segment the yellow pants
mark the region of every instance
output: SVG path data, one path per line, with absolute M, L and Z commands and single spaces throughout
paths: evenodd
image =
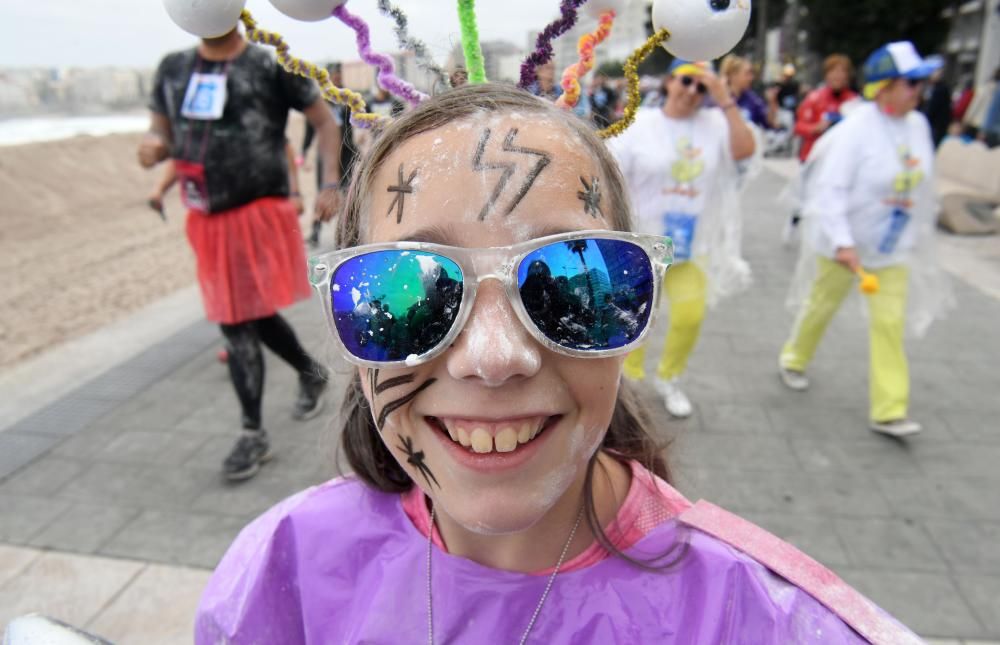
M 908 269 L 902 265 L 871 271 L 878 276 L 880 285 L 878 293 L 867 296 L 870 322 L 870 418 L 878 422 L 906 418 L 908 410 L 909 390 L 908 364 L 904 348 L 904 334 L 908 284 Z M 856 276 L 843 266 L 829 259 L 820 257 L 818 261 L 818 273 L 809 296 L 799 313 L 792 335 L 783 348 L 780 358 L 781 365 L 787 369 L 805 371 L 829 323 L 856 281 Z
M 664 349 L 657 371 L 658 377 L 665 380 L 676 378 L 684 372 L 689 358 L 697 342 L 704 317 L 706 304 L 706 277 L 699 267 L 692 262 L 685 262 L 672 266 L 666 273 L 663 287 L 670 304 L 670 320 Z M 643 346 L 627 355 L 624 365 L 624 372 L 627 377 L 636 380 L 642 380 L 645 376 L 644 363 L 646 348 Z

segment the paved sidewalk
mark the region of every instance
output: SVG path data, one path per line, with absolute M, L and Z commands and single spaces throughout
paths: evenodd
M 807 393 L 786 392 L 776 376 L 777 353 L 793 320 L 782 304 L 796 255 L 779 244 L 782 216 L 773 204 L 785 181 L 769 171 L 756 182 L 746 202 L 745 253 L 755 271 L 754 289 L 711 312 L 687 379 L 697 415 L 683 424 L 664 419 L 681 490 L 693 498 L 704 497 L 750 518 L 812 554 L 922 635 L 941 639 L 1000 639 L 1000 377 L 1000 302 L 956 280 L 959 311 L 910 348 L 914 417 L 925 423 L 925 433 L 904 443 L 885 439 L 867 431 L 867 336 L 858 303 L 848 302 L 834 322 L 811 370 L 814 387 Z M 224 484 L 218 470 L 238 431 L 239 413 L 225 367 L 215 360 L 219 334 L 207 323 L 197 323 L 0 432 L 0 543 L 0 587 L 0 624 L 52 596 L 52 569 L 67 568 L 114 591 L 99 605 L 36 606 L 125 642 L 152 642 L 129 627 L 115 627 L 111 618 L 133 603 L 141 617 L 145 594 L 171 588 L 188 600 L 166 603 L 184 629 L 205 572 L 214 565 L 241 526 L 281 498 L 336 474 L 338 392 L 346 377 L 346 368 L 335 378 L 326 414 L 303 424 L 289 419 L 296 386 L 293 372 L 273 355 L 268 357 L 264 423 L 271 432 L 278 456 L 255 479 L 240 485 Z M 288 315 L 310 349 L 324 354 L 326 333 L 314 302 L 291 309 Z

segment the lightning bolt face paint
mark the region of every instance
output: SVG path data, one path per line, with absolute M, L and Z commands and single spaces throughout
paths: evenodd
M 482 534 L 502 534 L 526 530 L 566 503 L 577 504 L 588 461 L 602 441 L 614 409 L 622 359 L 578 359 L 555 354 L 538 344 L 521 324 L 500 285 L 488 277 L 479 284 L 470 316 L 453 346 L 436 359 L 413 369 L 360 370 L 381 439 L 414 481 L 433 500 L 438 511 L 467 530 Z M 484 114 L 416 135 L 392 150 L 376 173 L 364 222 L 366 243 L 413 239 L 474 248 L 505 246 L 554 232 L 608 228 L 607 215 L 624 206 L 609 203 L 606 175 L 573 132 L 550 117 L 533 114 Z

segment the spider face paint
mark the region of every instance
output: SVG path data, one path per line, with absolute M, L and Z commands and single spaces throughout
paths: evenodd
M 419 473 L 423 476 L 429 487 L 433 484 L 440 489 L 440 485 L 432 472 L 425 462 L 425 455 L 423 451 L 414 450 L 413 440 L 407 436 L 397 435 L 401 443 L 397 446 L 406 453 L 408 463 L 416 468 Z

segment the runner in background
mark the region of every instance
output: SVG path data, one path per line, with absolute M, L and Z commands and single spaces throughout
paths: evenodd
M 237 28 L 220 37 L 203 39 L 199 47 L 165 56 L 156 73 L 151 100 L 151 128 L 139 147 L 139 163 L 148 168 L 171 158 L 187 208 L 187 235 L 196 256 L 199 283 L 208 319 L 219 323 L 227 343 L 230 375 L 242 409 L 242 433 L 223 465 L 224 476 L 235 481 L 251 477 L 271 455 L 270 441 L 261 421 L 264 372 L 262 343 L 295 368 L 299 375 L 299 391 L 292 415 L 301 420 L 319 413 L 327 374 L 302 347 L 290 325 L 277 311 L 311 295 L 294 198 L 290 187 L 285 132 L 289 108 L 301 110 L 317 130 L 323 157 L 335 159 L 340 132 L 314 82 L 284 72 L 267 50 L 248 44 Z M 326 164 L 325 188 L 318 197 L 320 211 L 325 219 L 336 213 L 340 203 L 338 163 Z

